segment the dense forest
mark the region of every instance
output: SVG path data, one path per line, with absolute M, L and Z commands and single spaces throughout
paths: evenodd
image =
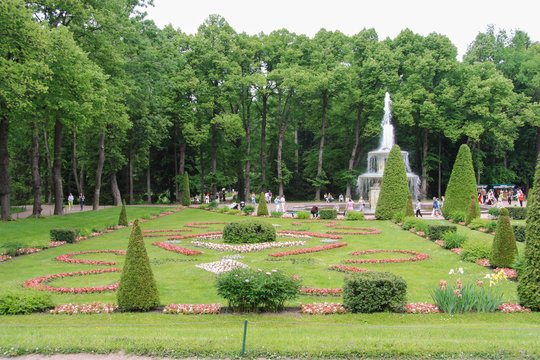
M 283 29 L 267 34 L 251 35 L 236 32 L 220 15 L 210 15 L 194 35 L 169 26 L 161 29 L 144 16 L 148 0 L 0 0 L 0 194 L 2 220 L 10 218 L 10 206 L 33 203 L 35 216 L 40 215 L 42 202 L 55 203 L 55 214 L 62 214 L 67 193 L 83 193 L 95 209 L 99 204 L 142 203 L 180 202 L 184 171 L 190 175 L 191 195 L 224 187 L 237 189 L 240 198 L 269 189 L 290 199 L 319 199 L 324 192 L 355 196 L 356 177 L 366 169 L 367 152 L 378 146 L 385 91 L 391 93 L 397 144 L 410 152 L 411 168 L 421 176 L 423 197 L 443 195 L 459 145 L 466 143 L 471 147 L 478 183 L 515 183 L 527 189 L 534 174 L 535 160 L 540 148 L 540 44 L 521 31 L 496 31 L 491 27 L 476 36 L 462 62 L 457 61 L 457 49 L 445 35 L 433 33 L 425 37 L 405 29 L 394 39 L 379 39 L 375 29 L 364 29 L 352 36 L 322 29 L 312 38 Z

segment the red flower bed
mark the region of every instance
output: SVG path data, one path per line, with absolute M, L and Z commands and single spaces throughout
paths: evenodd
M 426 302 L 424 303 L 408 303 L 405 307 L 405 312 L 408 313 L 418 314 L 431 313 L 438 313 L 440 312 L 437 306 L 433 304 Z
M 340 265 L 332 265 L 330 269 L 344 272 L 365 272 L 369 271 L 368 269 L 360 268 L 352 266 Z
M 70 253 L 66 254 L 56 257 L 56 261 L 61 261 L 69 263 L 76 263 L 93 264 L 110 265 L 114 265 L 117 263 L 113 261 L 103 261 L 91 260 L 71 259 L 71 256 L 83 254 L 94 253 L 114 253 L 124 255 L 127 253 L 123 250 L 96 250 L 94 251 L 86 251 Z
M 378 229 L 373 228 L 357 227 L 336 227 L 336 229 L 342 229 L 363 230 L 368 230 L 366 231 L 354 232 L 342 231 L 330 230 L 332 231 L 327 231 L 327 233 L 332 234 L 342 234 L 355 235 L 359 235 L 376 234 L 382 232 Z
M 219 232 L 212 232 L 196 234 L 189 234 L 177 236 L 170 237 L 166 240 L 179 240 L 187 238 L 199 238 L 210 237 L 214 237 L 218 235 L 222 235 L 224 233 L 221 231 L 217 231 Z
M 179 247 L 173 244 L 168 243 L 164 242 L 155 242 L 151 245 L 157 246 L 161 248 L 166 250 L 175 252 L 180 253 L 187 256 L 199 255 L 203 253 L 204 252 Z
M 320 223 L 327 223 L 327 224 L 323 226 L 327 227 L 331 227 L 339 224 L 337 222 L 329 220 L 305 220 L 303 221 L 296 221 L 291 224 L 294 225 L 299 225 L 302 223 L 311 223 L 315 222 Z
M 196 222 L 188 223 L 185 225 L 189 227 L 202 228 L 206 228 L 209 227 L 205 225 L 214 224 L 227 224 L 230 222 L 226 222 L 224 221 L 222 222 Z
M 341 296 L 339 295 L 344 293 L 343 292 L 342 288 L 307 288 L 302 286 L 302 287 L 298 289 L 301 294 L 304 295 L 308 295 L 327 296 Z
M 318 247 L 309 248 L 293 250 L 284 252 L 272 253 L 268 255 L 274 257 L 279 257 L 309 253 L 318 252 L 332 249 L 344 246 L 347 246 L 347 243 L 333 243 L 335 244 L 330 244 Z
M 306 235 L 310 237 L 326 238 L 333 239 L 343 239 L 341 236 L 335 235 L 322 234 L 318 233 L 314 233 L 302 231 L 280 230 L 282 231 L 278 231 L 278 234 L 285 234 L 302 235 Z
M 414 251 L 408 250 L 388 250 L 376 249 L 374 250 L 368 250 L 352 252 L 351 255 L 360 255 L 377 253 L 384 252 L 393 252 L 416 255 L 416 256 L 408 258 L 384 259 L 348 259 L 344 262 L 353 263 L 395 263 L 400 262 L 419 261 L 428 259 L 429 255 L 422 253 Z
M 119 281 L 117 283 L 107 286 L 88 287 L 80 288 L 75 288 L 55 287 L 42 284 L 44 282 L 57 278 L 62 278 L 66 277 L 87 275 L 123 271 L 119 268 L 111 268 L 107 269 L 97 269 L 86 271 L 72 272 L 49 275 L 29 280 L 23 283 L 23 287 L 32 288 L 37 290 L 58 292 L 63 293 L 88 293 L 114 290 L 118 287 Z
M 142 232 L 144 237 L 152 237 L 169 236 L 173 236 L 180 235 L 180 232 L 188 232 L 193 230 L 191 229 L 160 229 L 156 230 L 143 230 Z
M 509 278 L 517 278 L 517 271 L 512 269 L 506 268 L 498 268 L 498 267 L 492 271 L 498 273 L 501 271 L 503 271 L 505 275 Z
M 506 313 L 523 312 L 530 312 L 531 310 L 524 307 L 516 303 L 505 303 L 496 308 L 499 310 Z

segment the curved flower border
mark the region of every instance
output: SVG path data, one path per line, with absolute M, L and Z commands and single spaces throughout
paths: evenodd
M 218 314 L 220 310 L 222 305 L 218 303 L 211 304 L 169 304 L 163 309 L 163 313 L 170 314 L 186 314 L 184 315 L 193 314 Z
M 278 248 L 296 246 L 302 246 L 307 243 L 304 241 L 274 242 L 270 242 L 253 244 L 236 245 L 222 244 L 218 244 L 209 242 L 195 241 L 191 241 L 190 244 L 197 247 L 201 247 L 221 251 L 232 251 L 240 253 L 245 253 L 264 250 L 272 248 Z
M 327 296 L 339 296 L 344 293 L 342 288 L 307 288 L 303 286 L 297 290 L 302 294 L 300 295 L 306 295 Z
M 330 244 L 318 247 L 314 247 L 310 248 L 300 249 L 289 251 L 284 252 L 272 253 L 268 254 L 269 256 L 276 257 L 280 257 L 294 255 L 298 255 L 307 253 L 311 253 L 329 250 L 340 247 L 346 246 L 349 244 L 345 243 L 333 243 L 335 244 Z
M 421 261 L 429 258 L 429 255 L 422 253 L 414 251 L 408 250 L 391 250 L 375 249 L 373 250 L 368 250 L 352 252 L 351 255 L 360 255 L 377 253 L 384 252 L 395 252 L 397 253 L 412 254 L 416 256 L 408 258 L 403 259 L 399 258 L 391 259 L 348 259 L 344 262 L 351 263 L 385 263 L 408 262 Z
M 341 314 L 346 313 L 346 308 L 342 304 L 338 303 L 315 303 L 311 304 L 301 304 L 302 309 L 301 310 L 302 314 L 316 315 L 320 315 Z
M 335 234 L 356 235 L 362 235 L 377 234 L 381 232 L 381 230 L 375 228 L 357 227 L 335 227 L 335 229 L 341 229 L 362 230 L 368 230 L 366 231 L 355 232 L 345 231 L 339 231 L 335 230 L 327 231 L 328 234 Z
M 170 243 L 164 242 L 155 242 L 151 245 L 157 246 L 165 250 L 166 250 L 179 253 L 188 256 L 199 255 L 203 253 L 202 251 L 192 250 L 186 248 L 182 248 Z
M 309 237 L 325 238 L 336 239 L 343 239 L 341 236 L 335 235 L 316 233 L 302 231 L 284 230 L 280 230 L 282 231 L 278 231 L 278 235 L 290 236 L 299 235 L 305 235 Z
M 116 262 L 112 261 L 85 260 L 77 259 L 70 258 L 75 255 L 85 254 L 92 253 L 114 253 L 124 255 L 127 253 L 123 250 L 95 250 L 93 251 L 87 251 L 75 252 L 62 255 L 55 258 L 55 260 L 70 263 L 98 264 L 103 265 L 116 265 Z
M 57 278 L 62 278 L 76 276 L 89 275 L 122 271 L 122 268 L 111 268 L 107 269 L 97 269 L 86 271 L 72 272 L 47 275 L 42 277 L 29 280 L 23 283 L 23 287 L 44 291 L 50 291 L 64 293 L 89 293 L 116 290 L 120 281 L 108 286 L 87 287 L 81 288 L 75 288 L 55 287 L 42 284 L 44 282 Z
M 203 228 L 207 228 L 209 227 L 205 225 L 216 224 L 227 224 L 231 222 L 221 221 L 223 222 L 195 222 L 187 223 L 186 226 L 188 227 Z
M 302 221 L 296 221 L 291 224 L 297 226 L 301 224 L 302 223 L 314 223 L 312 222 L 321 223 L 327 223 L 327 224 L 323 226 L 327 227 L 331 227 L 339 224 L 338 223 L 338 222 L 330 220 L 306 220 Z
M 332 271 L 333 270 L 344 272 L 368 272 L 369 270 L 364 268 L 360 268 L 352 266 L 342 265 L 333 265 L 330 267 Z
M 221 238 L 223 233 L 222 231 L 215 231 L 217 232 L 212 232 L 196 234 L 190 234 L 175 236 L 167 238 L 167 240 L 179 240 L 187 238 L 191 238 L 210 239 L 214 239 Z

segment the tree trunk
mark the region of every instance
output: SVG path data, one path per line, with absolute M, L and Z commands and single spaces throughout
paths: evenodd
M 250 160 L 251 152 L 251 125 L 249 119 L 246 128 L 246 153 L 245 176 L 245 202 L 247 203 L 249 199 L 251 193 L 250 182 L 250 178 L 251 164 Z
M 321 136 L 319 149 L 319 153 L 317 171 L 317 175 L 318 181 L 322 174 L 323 158 L 325 138 L 326 115 L 327 105 L 328 99 L 325 91 L 323 94 L 323 102 L 321 128 Z M 318 201 L 320 200 L 320 190 L 321 190 L 320 186 L 316 186 L 315 200 Z
M 352 176 L 355 165 L 355 160 L 356 160 L 359 143 L 360 124 L 363 110 L 363 102 L 359 101 L 357 109 L 357 117 L 355 127 L 355 140 L 354 144 L 349 161 L 348 168 L 350 177 Z M 347 183 L 346 193 L 346 197 L 352 198 L 352 193 L 351 189 L 352 187 L 351 180 L 352 179 L 348 178 Z
M 213 124 L 212 127 L 212 143 L 211 150 L 212 148 L 211 159 L 211 171 L 213 175 L 212 179 L 211 190 L 212 191 L 211 198 L 216 195 L 217 189 L 216 179 L 217 173 L 217 125 Z
M 96 172 L 95 186 L 93 202 L 93 210 L 95 211 L 99 210 L 100 197 L 100 193 L 102 178 L 102 173 L 105 160 L 104 142 L 105 140 L 105 131 L 103 130 L 100 135 L 99 142 L 98 156 L 98 160 Z
M 278 146 L 277 155 L 277 174 L 279 182 L 279 188 L 278 193 L 280 197 L 284 195 L 283 190 L 284 187 L 282 173 L 282 149 L 283 145 L 284 131 L 280 131 L 279 134 Z
M 441 189 L 442 177 L 442 161 L 441 157 L 442 147 L 441 139 L 441 135 L 439 132 L 438 137 L 438 185 L 438 197 L 441 198 L 442 192 L 441 193 L 442 187 Z
M 77 193 L 81 193 L 82 192 L 82 188 L 78 177 L 77 165 L 77 161 L 76 142 L 77 142 L 76 137 L 76 133 L 74 130 L 72 133 L 73 138 L 72 149 L 72 167 L 73 175 L 76 185 L 77 189 Z
M 49 145 L 48 134 L 44 125 L 43 129 L 44 143 L 46 151 L 46 159 L 49 178 L 49 184 L 47 198 L 47 203 L 52 203 L 52 195 L 54 191 L 54 181 L 53 174 L 50 148 Z
M 147 197 L 147 202 L 148 204 L 152 204 L 151 193 L 151 174 L 150 169 L 151 159 L 150 148 L 148 151 L 148 165 L 146 173 Z
M 9 161 L 8 142 L 9 120 L 8 116 L 1 116 L 0 123 L 0 193 L 1 215 L 1 220 L 9 220 L 11 213 L 10 197 L 11 193 L 11 179 L 9 171 Z
M 129 192 L 129 204 L 132 205 L 134 204 L 134 200 L 133 179 L 133 146 L 131 142 L 129 144 L 128 165 L 128 174 L 129 182 L 128 180 Z
M 294 135 L 295 151 L 295 171 L 297 175 L 299 172 L 299 149 L 298 134 L 298 130 L 297 127 L 294 131 Z
M 428 140 L 428 129 L 426 128 L 424 129 L 423 130 L 423 144 L 422 161 L 421 165 L 422 169 L 421 182 L 421 197 L 423 198 L 427 198 L 427 192 L 428 180 L 427 167 L 428 169 L 427 159 L 429 147 Z
M 180 145 L 180 157 L 178 165 L 178 173 L 181 177 L 182 176 L 184 175 L 185 167 L 185 159 L 187 144 L 188 143 L 184 140 Z M 177 185 L 179 189 L 178 192 L 179 195 L 177 199 L 178 202 L 182 202 L 181 201 L 183 194 L 183 186 Z
M 201 143 L 200 148 L 200 155 L 201 181 L 201 197 L 200 202 L 203 203 L 204 203 L 205 182 L 204 160 L 204 156 L 203 147 Z
M 32 126 L 32 135 L 31 158 L 31 172 L 33 193 L 34 201 L 33 205 L 32 216 L 37 218 L 41 215 L 42 209 L 42 183 L 40 175 L 39 160 L 39 138 L 38 121 L 36 118 Z
M 55 196 L 55 200 L 54 215 L 63 215 L 63 188 L 61 172 L 62 164 L 62 136 L 63 124 L 58 118 L 55 123 L 54 134 L 54 156 L 53 173 Z
M 113 202 L 115 206 L 121 206 L 122 204 L 121 194 L 119 188 L 117 180 L 117 177 L 115 172 L 114 171 L 111 175 L 111 189 L 113 198 Z
M 173 149 L 174 149 L 174 173 L 175 179 L 178 179 L 178 174 L 179 176 L 178 169 L 178 162 L 177 164 L 178 159 L 177 152 L 177 145 L 175 141 Z M 181 198 L 180 197 L 179 189 L 179 185 L 177 181 L 174 182 L 174 187 L 175 199 L 176 203 L 179 203 Z
M 268 96 L 263 94 L 262 101 L 262 110 L 261 114 L 262 118 L 261 125 L 261 150 L 260 154 L 261 164 L 261 174 L 262 192 L 266 192 L 267 189 L 266 184 L 266 134 L 267 112 L 267 106 Z

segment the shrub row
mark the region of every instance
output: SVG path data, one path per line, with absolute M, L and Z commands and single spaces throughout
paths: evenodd
M 432 241 L 437 240 L 443 239 L 443 236 L 447 233 L 456 233 L 457 229 L 458 228 L 454 225 L 446 225 L 442 224 L 442 225 L 437 224 L 433 225 L 429 224 L 431 225 L 428 225 L 427 235 L 429 236 Z
M 271 224 L 264 222 L 252 220 L 249 221 L 237 222 L 226 224 L 223 231 L 223 239 L 225 243 L 242 244 L 268 242 L 275 241 L 276 239 L 276 233 L 275 229 Z
M 65 241 L 68 243 L 74 243 L 76 238 L 79 234 L 80 230 L 78 229 L 51 229 L 50 232 L 50 236 L 52 241 Z

